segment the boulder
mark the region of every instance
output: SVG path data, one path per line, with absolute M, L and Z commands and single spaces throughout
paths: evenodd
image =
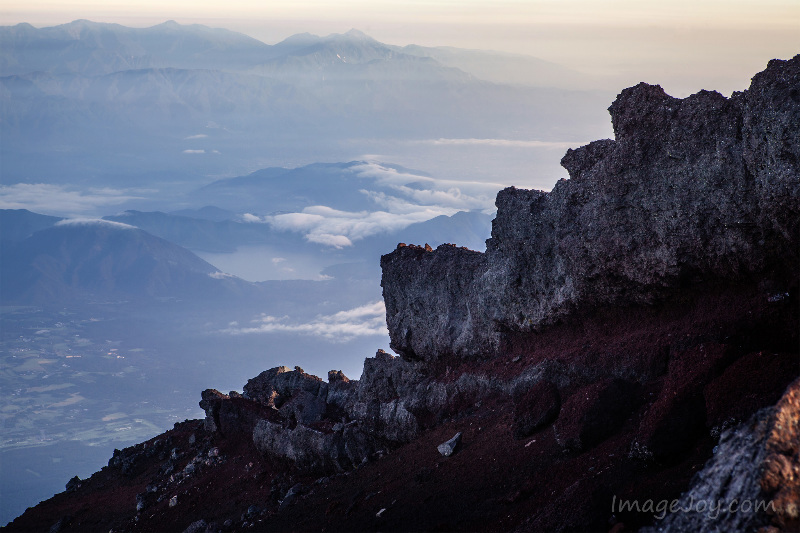
M 283 366 L 270 369 L 249 380 L 242 390 L 245 398 L 254 400 L 269 406 L 280 407 L 297 392 L 303 391 L 324 399 L 327 394 L 327 384 L 318 377 L 305 373 L 299 366 L 291 371 L 288 367 Z
M 73 492 L 79 489 L 82 484 L 82 480 L 77 476 L 72 477 L 66 484 L 65 489 L 66 487 L 66 492 Z

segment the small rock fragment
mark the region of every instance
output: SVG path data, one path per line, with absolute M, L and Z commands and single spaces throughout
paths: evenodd
M 460 431 L 449 440 L 441 444 L 437 447 L 438 451 L 444 456 L 446 457 L 450 456 L 456 452 L 459 445 L 460 445 L 462 433 Z
M 208 523 L 205 520 L 201 519 L 196 521 L 191 524 L 185 529 L 183 533 L 206 533 L 209 529 Z

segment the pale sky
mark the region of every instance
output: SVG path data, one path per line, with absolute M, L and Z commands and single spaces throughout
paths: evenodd
M 677 97 L 703 88 L 717 89 L 724 93 L 746 88 L 751 75 L 764 68 L 769 58 L 789 58 L 800 52 L 800 0 L 415 0 L 353 0 L 325 1 L 293 0 L 228 0 L 224 2 L 204 0 L 84 0 L 76 3 L 59 0 L 6 0 L 0 6 L 0 25 L 11 25 L 24 21 L 40 27 L 65 23 L 80 18 L 137 27 L 149 26 L 171 19 L 183 24 L 198 23 L 243 32 L 271 45 L 300 31 L 324 35 L 356 28 L 383 42 L 400 45 L 412 44 L 488 49 L 529 54 L 587 72 L 609 76 L 614 84 L 630 84 L 641 80 L 660 84 Z

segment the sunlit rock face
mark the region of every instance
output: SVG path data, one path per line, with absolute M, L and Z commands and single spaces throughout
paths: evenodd
M 760 279 L 777 293 L 786 290 L 787 274 L 797 270 L 800 243 L 800 143 L 795 131 L 800 119 L 800 55 L 788 61 L 772 60 L 766 70 L 754 76 L 750 89 L 727 98 L 715 92 L 702 91 L 685 99 L 670 98 L 660 87 L 642 83 L 621 92 L 609 109 L 617 139 L 597 141 L 567 153 L 561 161 L 571 179 L 559 181 L 550 193 L 507 188 L 497 195 L 497 213 L 485 255 L 449 246 L 430 251 L 414 246 L 401 247 L 382 258 L 383 288 L 392 347 L 406 359 L 431 361 L 450 355 L 467 358 L 496 355 L 507 332 L 528 332 L 555 322 L 576 310 L 584 311 L 607 305 L 652 303 L 681 289 L 713 279 L 720 282 Z
M 652 527 L 644 530 L 648 533 L 690 531 L 796 531 L 800 525 L 800 481 L 795 474 L 800 466 L 800 379 L 790 385 L 781 399 L 774 407 L 760 410 L 749 421 L 727 431 L 722 435 L 715 454 L 694 478 L 690 488 L 675 505 L 675 509 Z M 699 511 L 695 502 L 714 502 L 716 508 Z

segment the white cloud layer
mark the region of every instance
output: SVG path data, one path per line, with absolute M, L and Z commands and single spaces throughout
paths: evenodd
M 288 316 L 277 317 L 264 314 L 250 322 L 254 325 L 247 327 L 232 327 L 222 331 L 234 335 L 269 333 L 293 333 L 303 335 L 322 337 L 335 342 L 345 342 L 357 337 L 384 335 L 388 335 L 385 319 L 385 307 L 383 301 L 377 301 L 353 309 L 341 311 L 331 315 L 320 315 L 308 322 L 292 322 Z
M 225 279 L 235 279 L 236 277 L 234 275 L 220 271 L 215 271 L 217 272 L 209 273 L 208 276 L 214 279 L 222 280 Z
M 118 229 L 136 229 L 135 226 L 123 223 L 96 218 L 71 218 L 58 221 L 54 226 L 92 226 L 90 225 L 112 227 Z
M 70 190 L 67 186 L 40 183 L 36 184 L 19 183 L 0 187 L 0 209 L 27 209 L 37 213 L 67 216 L 74 216 L 84 214 L 103 207 L 122 204 L 131 200 L 142 199 L 136 194 L 144 192 L 126 189 L 121 190 L 108 188 L 92 189 L 85 191 Z
M 479 210 L 491 214 L 494 210 L 494 198 L 502 185 L 492 183 L 435 179 L 430 177 L 404 172 L 375 163 L 365 163 L 351 168 L 358 178 L 364 178 L 364 188 L 359 190 L 376 209 L 353 212 L 334 209 L 323 205 L 308 206 L 299 212 L 260 217 L 248 213 L 242 216 L 245 221 L 267 223 L 279 231 L 289 231 L 303 234 L 306 240 L 340 249 L 351 246 L 354 242 L 376 234 L 400 230 L 412 224 L 426 221 L 441 215 L 451 216 L 457 212 L 467 210 Z M 383 190 L 373 190 L 376 185 Z
M 522 140 L 475 138 L 440 138 L 418 141 L 414 141 L 420 144 L 438 145 L 485 146 L 531 148 L 543 148 L 565 150 L 571 148 L 576 148 L 589 143 L 586 141 L 573 141 L 575 142 L 555 141 Z

